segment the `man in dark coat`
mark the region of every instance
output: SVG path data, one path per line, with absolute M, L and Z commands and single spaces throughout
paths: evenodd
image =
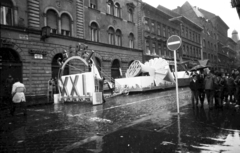
M 209 109 L 212 110 L 213 108 L 213 104 L 214 90 L 214 86 L 216 82 L 215 76 L 212 74 L 209 68 L 206 68 L 205 71 L 206 72 L 206 76 L 204 80 L 204 86 L 207 99 L 209 105 Z
M 199 83 L 197 79 L 197 75 L 196 74 L 192 74 L 194 75 L 191 77 L 193 77 L 191 81 L 190 82 L 190 87 L 192 95 L 191 100 L 192 98 L 192 105 L 194 109 L 195 103 L 196 100 L 196 106 L 198 106 L 198 97 L 199 87 Z
M 201 107 L 203 107 L 205 98 L 204 86 L 204 82 L 205 76 L 203 72 L 203 68 L 202 70 L 201 68 L 200 73 L 197 78 L 199 85 L 199 90 L 198 88 L 199 94 L 199 99 L 201 103 Z

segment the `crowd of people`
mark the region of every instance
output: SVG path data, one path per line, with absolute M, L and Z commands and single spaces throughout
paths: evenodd
M 215 107 L 216 108 L 223 108 L 224 104 L 232 104 L 236 106 L 234 107 L 239 107 L 240 103 L 240 74 L 238 69 L 235 69 L 230 72 L 232 73 L 227 73 L 210 70 L 209 68 L 204 68 L 206 69 L 202 69 L 194 71 L 191 73 L 192 78 L 190 82 L 190 87 L 192 95 L 192 104 L 193 108 L 197 107 L 200 101 L 202 108 L 204 105 L 205 97 L 206 97 L 209 107 L 210 111 L 211 110 Z

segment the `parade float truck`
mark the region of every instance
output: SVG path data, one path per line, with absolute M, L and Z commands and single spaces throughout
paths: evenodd
M 175 73 L 171 67 L 172 63 L 171 62 L 161 58 L 155 58 L 148 61 L 143 64 L 139 61 L 137 60 L 133 61 L 129 67 L 126 72 L 126 78 L 123 78 L 115 79 L 115 92 L 121 92 L 125 93 L 132 92 L 139 92 L 153 90 L 159 89 L 163 89 L 175 87 Z M 187 71 L 180 71 L 176 73 L 178 77 L 179 86 L 187 86 L 189 83 L 189 77 L 188 73 L 185 72 Z
M 127 77 L 113 80 L 113 81 L 104 80 L 91 57 L 94 52 L 92 51 L 87 59 L 85 59 L 80 56 L 73 56 L 64 60 L 61 64 L 58 75 L 59 100 L 63 102 L 89 102 L 95 105 L 103 103 L 104 89 L 104 84 L 112 90 L 112 95 L 117 95 L 125 93 L 134 92 L 162 89 L 170 88 L 175 86 L 175 74 L 170 70 L 169 62 L 164 59 L 160 58 L 155 58 L 148 61 L 143 64 L 137 60 L 133 61 L 127 70 L 125 76 Z M 87 72 L 82 71 L 82 73 L 67 75 L 63 75 L 64 68 L 68 65 L 71 60 L 78 60 L 91 70 Z M 178 77 L 180 80 L 189 80 L 189 76 L 184 72 L 178 72 Z M 179 83 L 183 86 L 189 81 L 187 81 L 183 84 Z

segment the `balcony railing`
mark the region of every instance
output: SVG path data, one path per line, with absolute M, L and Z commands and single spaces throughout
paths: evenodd
M 240 7 L 240 0 L 231 0 L 232 7 Z

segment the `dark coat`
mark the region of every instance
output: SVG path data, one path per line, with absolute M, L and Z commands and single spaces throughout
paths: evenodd
M 197 78 L 199 85 L 199 90 L 204 90 L 204 83 L 205 75 L 203 74 L 199 74 L 197 77 Z
M 199 81 L 197 80 L 194 82 L 192 79 L 190 82 L 190 89 L 193 91 L 198 91 L 199 89 Z

